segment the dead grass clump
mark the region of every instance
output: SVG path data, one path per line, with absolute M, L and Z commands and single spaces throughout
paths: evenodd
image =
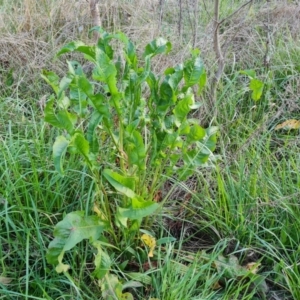
M 262 21 L 265 23 L 269 22 L 273 28 L 275 32 L 280 32 L 285 31 L 285 33 L 289 33 L 295 40 L 299 37 L 300 31 L 300 17 L 299 19 L 300 11 L 300 5 L 291 3 L 279 3 L 276 0 L 276 5 L 272 7 L 266 7 L 261 10 L 257 15 L 257 19 Z

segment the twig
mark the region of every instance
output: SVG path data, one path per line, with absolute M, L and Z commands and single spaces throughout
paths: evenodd
M 213 26 L 214 30 L 213 41 L 214 51 L 217 59 L 218 67 L 218 68 L 213 79 L 211 89 L 211 97 L 214 104 L 216 101 L 215 96 L 216 98 L 216 92 L 217 86 L 222 75 L 224 68 L 224 57 L 221 49 L 219 37 L 219 8 L 219 0 L 215 0 L 214 11 L 214 19 Z
M 251 3 L 252 5 L 253 1 L 254 0 L 250 0 L 241 6 L 235 11 L 230 15 L 219 22 L 219 26 L 228 19 L 232 18 L 235 14 L 236 14 L 246 6 Z
M 193 42 L 193 47 L 197 46 L 196 45 L 198 35 L 197 37 L 197 35 L 198 29 L 197 31 L 198 23 L 199 6 L 198 0 L 194 0 L 195 2 L 194 8 L 195 6 L 194 15 L 194 25 Z
M 179 14 L 178 27 L 178 31 L 180 42 L 182 38 L 182 0 L 179 0 Z
M 160 32 L 161 27 L 163 19 L 163 10 L 164 0 L 160 0 L 159 3 L 160 10 L 159 15 L 159 22 L 158 31 Z
M 227 51 L 229 44 L 228 39 L 226 40 L 224 44 L 225 46 L 222 52 L 222 48 L 220 44 L 220 38 L 219 29 L 221 24 L 226 20 L 233 17 L 236 14 L 246 6 L 253 3 L 253 0 L 248 1 L 227 17 L 223 19 L 220 22 L 219 17 L 220 2 L 219 0 L 215 0 L 214 11 L 214 20 L 213 24 L 214 32 L 213 38 L 214 50 L 217 60 L 218 68 L 216 72 L 212 81 L 211 90 L 211 95 L 212 104 L 216 103 L 216 92 L 218 84 L 222 76 L 224 70 L 225 64 L 225 59 L 227 52 Z M 235 36 L 237 33 L 236 31 Z
M 93 24 L 93 26 L 97 26 L 101 27 L 101 22 L 99 9 L 98 4 L 99 0 L 90 0 L 89 2 L 90 6 L 90 10 Z M 99 32 L 95 31 L 94 30 L 93 35 L 96 42 L 100 37 L 100 36 Z

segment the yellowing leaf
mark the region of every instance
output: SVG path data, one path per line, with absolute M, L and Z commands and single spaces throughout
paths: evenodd
M 221 288 L 222 288 L 222 287 L 219 282 L 220 281 L 216 281 L 213 285 L 212 288 L 213 290 L 217 290 Z
M 249 263 L 244 267 L 253 274 L 256 274 L 258 272 L 258 268 L 259 268 L 261 264 L 260 263 L 253 262 Z
M 275 130 L 284 129 L 288 130 L 293 129 L 299 129 L 300 127 L 300 120 L 293 119 L 289 119 L 291 120 L 288 120 L 282 123 L 277 125 L 275 128 Z
M 67 264 L 59 263 L 56 267 L 55 269 L 57 273 L 63 273 L 67 272 L 70 268 L 71 267 Z
M 11 283 L 12 279 L 7 277 L 0 276 L 0 283 L 4 285 L 7 285 Z
M 64 253 L 64 251 L 58 256 L 58 260 L 59 264 L 58 264 L 55 269 L 57 273 L 63 273 L 67 272 L 70 268 L 71 267 L 67 264 L 63 264 L 62 261 Z
M 93 206 L 93 211 L 97 214 L 99 218 L 104 219 L 106 219 L 103 213 L 100 209 L 98 203 L 95 202 Z
M 153 252 L 156 246 L 156 239 L 153 237 L 149 235 L 145 234 L 144 233 L 141 237 L 141 239 L 146 246 L 150 248 L 149 249 L 148 257 L 153 257 Z

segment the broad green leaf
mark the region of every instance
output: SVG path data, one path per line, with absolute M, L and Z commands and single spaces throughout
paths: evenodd
M 83 68 L 82 67 L 80 63 L 76 61 L 67 61 L 69 71 L 69 75 L 75 77 L 76 75 L 79 76 L 83 76 L 84 74 Z
M 133 69 L 136 69 L 137 62 L 137 58 L 136 51 L 134 45 L 131 41 L 128 41 L 127 46 L 125 50 L 125 52 L 127 55 L 127 57 L 131 64 Z
M 139 85 L 145 82 L 147 79 L 149 75 L 151 70 L 150 63 L 150 58 L 148 55 L 145 59 L 145 66 L 142 70 L 142 72 L 139 72 L 138 81 L 137 79 L 137 84 Z
M 100 26 L 96 26 L 92 27 L 89 31 L 89 35 L 90 34 L 95 31 L 99 33 L 101 37 L 101 39 L 108 35 L 108 33 Z
M 205 71 L 203 62 L 200 57 L 195 57 L 185 63 L 183 73 L 184 71 L 185 88 L 191 87 L 196 84 L 200 85 L 203 84 L 203 74 L 205 74 Z
M 85 59 L 86 59 L 92 62 L 95 62 L 95 47 L 93 46 L 81 45 L 83 46 L 78 46 L 76 49 L 76 51 L 81 53 L 84 54 Z
M 109 110 L 109 106 L 105 99 L 104 95 L 100 94 L 96 94 L 96 95 L 90 97 L 92 104 L 100 115 L 108 119 L 111 119 L 111 115 Z
M 127 227 L 128 218 L 121 215 L 121 212 L 119 211 L 119 207 L 117 208 L 116 219 L 116 224 L 118 227 L 123 226 L 124 228 L 128 228 Z
M 136 130 L 134 130 L 128 133 L 128 137 L 126 139 L 125 147 L 128 157 L 130 165 L 134 165 L 138 166 L 140 170 L 145 170 L 146 166 L 145 163 L 146 151 L 143 140 L 142 135 Z
M 70 113 L 65 109 L 63 110 L 59 110 L 57 114 L 57 117 L 58 123 L 55 124 L 60 124 L 60 126 L 55 125 L 56 126 L 59 128 L 63 128 L 64 129 L 70 134 L 72 134 L 74 131 L 74 125 L 76 124 L 77 120 L 77 119 L 76 115 Z M 53 125 L 54 125 L 54 124 L 48 121 L 48 117 L 47 119 L 45 114 L 45 121 L 46 121 Z
M 190 107 L 193 103 L 194 101 L 192 93 L 183 98 L 180 102 L 179 100 L 173 111 L 174 114 L 176 118 L 176 125 L 178 128 L 181 124 L 186 118 L 186 117 L 191 110 L 191 107 Z
M 117 70 L 114 63 L 107 55 L 102 49 L 97 48 L 96 51 L 96 67 L 93 72 L 93 76 L 96 80 L 107 83 L 110 90 L 111 94 L 113 94 L 117 93 L 116 80 Z
M 88 105 L 86 93 L 82 91 L 82 90 L 79 86 L 78 81 L 81 76 L 79 76 L 75 75 L 71 84 L 70 85 L 70 96 L 71 100 L 75 106 L 74 109 L 79 115 L 80 117 L 84 118 L 86 115 L 88 111 L 87 108 Z
M 160 94 L 161 98 L 165 101 L 166 104 L 171 104 L 176 101 L 175 100 L 173 96 L 174 96 L 174 91 L 168 81 L 169 77 L 168 77 L 161 83 L 160 88 Z
M 240 71 L 240 74 L 246 75 L 251 79 L 255 78 L 256 77 L 256 73 L 255 70 L 251 69 L 247 70 L 244 70 Z
M 71 141 L 71 145 L 74 146 L 75 146 L 76 150 L 84 157 L 88 164 L 92 164 L 91 163 L 89 156 L 89 144 L 87 140 L 85 138 L 82 133 L 78 132 L 76 132 L 73 136 Z
M 63 175 L 63 159 L 64 157 L 70 142 L 63 136 L 58 136 L 55 141 L 53 145 L 53 156 L 55 169 L 62 175 Z
M 135 187 L 135 178 L 133 177 L 127 177 L 123 176 L 118 173 L 115 172 L 108 169 L 103 170 L 103 175 L 106 179 L 116 190 L 122 194 L 126 195 L 127 197 L 132 198 L 136 197 L 136 194 L 134 193 Z
M 176 148 L 177 147 L 181 148 L 181 140 L 179 139 L 177 132 L 172 133 L 167 133 L 163 141 L 162 142 L 160 149 L 163 151 L 164 151 L 169 148 L 172 149 Z
M 65 53 L 71 52 L 77 49 L 81 46 L 85 46 L 85 44 L 83 42 L 79 41 L 73 41 L 64 46 L 57 52 L 56 57 L 57 57 Z
M 192 168 L 195 166 L 200 166 L 204 164 L 208 161 L 210 154 L 211 153 L 206 150 L 205 152 L 205 148 L 201 149 L 197 148 L 186 151 L 184 152 L 183 158 L 185 165 L 191 168 Z
M 189 122 L 185 121 L 180 125 L 180 126 L 178 130 L 180 136 L 181 135 L 187 135 L 190 131 L 190 126 Z
M 99 111 L 95 111 L 92 115 L 89 121 L 89 123 L 87 131 L 87 140 L 89 144 L 90 150 L 91 152 L 96 154 L 99 150 L 99 146 L 98 137 L 96 133 L 95 132 L 97 127 L 101 121 L 103 117 L 102 115 L 97 112 Z
M 50 99 L 49 100 L 46 104 L 45 111 L 44 109 L 45 117 L 45 121 L 54 126 L 58 128 L 64 129 L 64 128 L 63 124 L 60 123 L 55 114 L 53 106 L 55 100 L 54 95 L 51 95 Z
M 203 90 L 207 82 L 207 75 L 205 69 L 204 71 L 200 77 L 198 84 L 199 89 L 198 90 L 198 95 L 200 95 L 200 94 Z
M 72 134 L 74 130 L 74 126 L 77 120 L 76 116 L 70 113 L 65 109 L 64 110 L 60 110 L 57 115 L 55 114 L 53 106 L 55 98 L 52 95 L 50 99 L 47 103 L 45 109 L 45 121 L 54 126 L 61 129 L 65 129 L 70 134 Z
M 177 65 L 174 69 L 173 68 L 174 72 L 169 74 L 169 80 L 168 80 L 171 87 L 175 90 L 178 88 L 179 84 L 183 77 L 183 65 L 181 64 L 179 65 Z
M 63 100 L 62 98 L 66 98 L 64 96 L 64 91 L 68 88 L 71 83 L 73 79 L 74 78 L 71 78 L 66 76 L 62 78 L 59 84 L 59 90 L 57 96 L 59 105 L 62 104 L 61 107 L 62 108 L 68 108 L 68 105 L 64 105 Z
M 249 88 L 252 90 L 252 98 L 254 101 L 258 101 L 261 97 L 263 92 L 264 87 L 264 83 L 263 82 L 255 78 L 250 80 Z
M 85 216 L 84 211 L 75 211 L 77 212 L 72 212 L 66 215 L 65 218 L 56 225 L 54 231 L 54 239 L 50 242 L 46 256 L 48 263 L 56 265 L 60 262 L 65 252 L 72 249 L 80 242 L 84 239 L 88 239 L 92 242 L 96 241 L 100 237 L 104 230 L 106 230 L 109 228 L 109 224 L 102 220 L 100 220 L 98 216 Z
M 51 71 L 43 70 L 41 76 L 47 83 L 51 86 L 57 96 L 59 89 L 59 78 L 57 74 Z
M 205 128 L 206 134 L 205 141 L 201 142 L 211 151 L 214 151 L 216 147 L 217 137 L 218 128 L 219 127 L 213 126 L 206 129 Z
M 145 47 L 144 56 L 145 57 L 149 55 L 152 57 L 158 54 L 165 53 L 169 53 L 171 49 L 171 43 L 166 40 L 162 38 L 157 38 L 159 39 L 156 39 L 150 43 Z
M 93 244 L 94 247 L 97 248 L 97 254 L 95 257 L 94 263 L 96 267 L 92 274 L 97 278 L 100 279 L 104 278 L 104 277 L 109 271 L 111 267 L 112 262 L 109 256 L 106 252 L 102 250 L 102 245 L 100 241 L 95 241 Z
M 198 141 L 204 138 L 206 134 L 205 128 L 204 130 L 200 125 L 195 124 L 190 127 L 190 131 L 188 135 L 188 139 L 191 141 Z
M 88 79 L 83 75 L 84 76 L 79 76 L 77 79 L 77 84 L 78 88 L 80 88 L 90 99 L 94 94 L 94 87 Z
M 135 198 L 133 198 L 132 201 L 131 206 L 127 208 L 124 208 L 118 207 L 118 211 L 120 215 L 124 218 L 127 218 L 133 220 L 140 220 L 143 218 L 152 214 L 159 208 L 159 204 L 156 203 L 152 201 L 146 201 L 141 199 Z

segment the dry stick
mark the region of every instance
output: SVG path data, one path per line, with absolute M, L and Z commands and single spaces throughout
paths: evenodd
M 191 13 L 190 5 L 188 0 L 186 0 L 186 5 L 188 14 L 188 18 L 192 32 L 193 41 L 192 44 L 194 49 L 197 39 L 197 35 L 198 17 L 197 19 L 198 13 L 198 0 L 193 0 L 192 3 L 193 8 Z
M 182 37 L 182 0 L 179 0 L 179 13 L 178 28 L 178 32 L 180 41 L 181 43 Z
M 197 40 L 198 24 L 199 7 L 199 3 L 198 0 L 194 0 L 194 26 L 193 43 L 193 48 L 195 48 Z
M 264 57 L 264 59 L 263 63 L 266 69 L 269 70 L 270 64 L 270 53 L 271 37 L 270 30 L 270 7 L 268 2 L 269 9 L 268 10 L 268 20 L 267 24 L 264 24 L 266 28 L 267 32 L 266 41 L 266 49 Z
M 203 5 L 206 12 L 210 19 L 212 18 L 212 17 L 209 12 L 207 8 L 205 0 L 203 0 Z
M 98 4 L 99 0 L 90 0 L 89 2 L 90 6 L 90 10 L 93 24 L 94 27 L 97 26 L 101 27 L 101 22 L 99 8 L 97 4 Z M 93 32 L 93 36 L 96 42 L 100 37 L 100 36 L 99 32 L 95 31 Z
M 161 26 L 163 19 L 163 10 L 164 0 L 160 0 L 159 3 L 160 10 L 159 15 L 159 21 L 158 30 L 160 33 Z
M 214 16 L 213 29 L 214 27 L 213 43 L 214 51 L 217 59 L 218 67 L 217 71 L 216 72 L 212 81 L 211 90 L 211 99 L 213 106 L 216 102 L 216 92 L 217 86 L 221 77 L 223 73 L 224 67 L 224 57 L 221 49 L 220 42 L 219 37 L 220 39 L 219 30 L 219 24 L 220 26 L 219 17 L 219 0 L 215 0 L 214 11 Z
M 225 59 L 227 52 L 228 47 L 229 45 L 228 41 L 229 40 L 225 41 L 226 48 L 222 50 L 220 43 L 220 38 L 219 29 L 221 24 L 228 19 L 231 18 L 247 5 L 253 3 L 253 0 L 251 0 L 247 2 L 241 6 L 235 11 L 232 14 L 220 21 L 219 18 L 219 14 L 220 2 L 219 0 L 215 0 L 214 11 L 214 20 L 213 24 L 214 30 L 213 42 L 214 46 L 214 51 L 217 59 L 218 67 L 217 71 L 216 72 L 212 81 L 211 90 L 211 99 L 213 106 L 216 102 L 216 93 L 217 87 L 223 73 L 225 65 Z

